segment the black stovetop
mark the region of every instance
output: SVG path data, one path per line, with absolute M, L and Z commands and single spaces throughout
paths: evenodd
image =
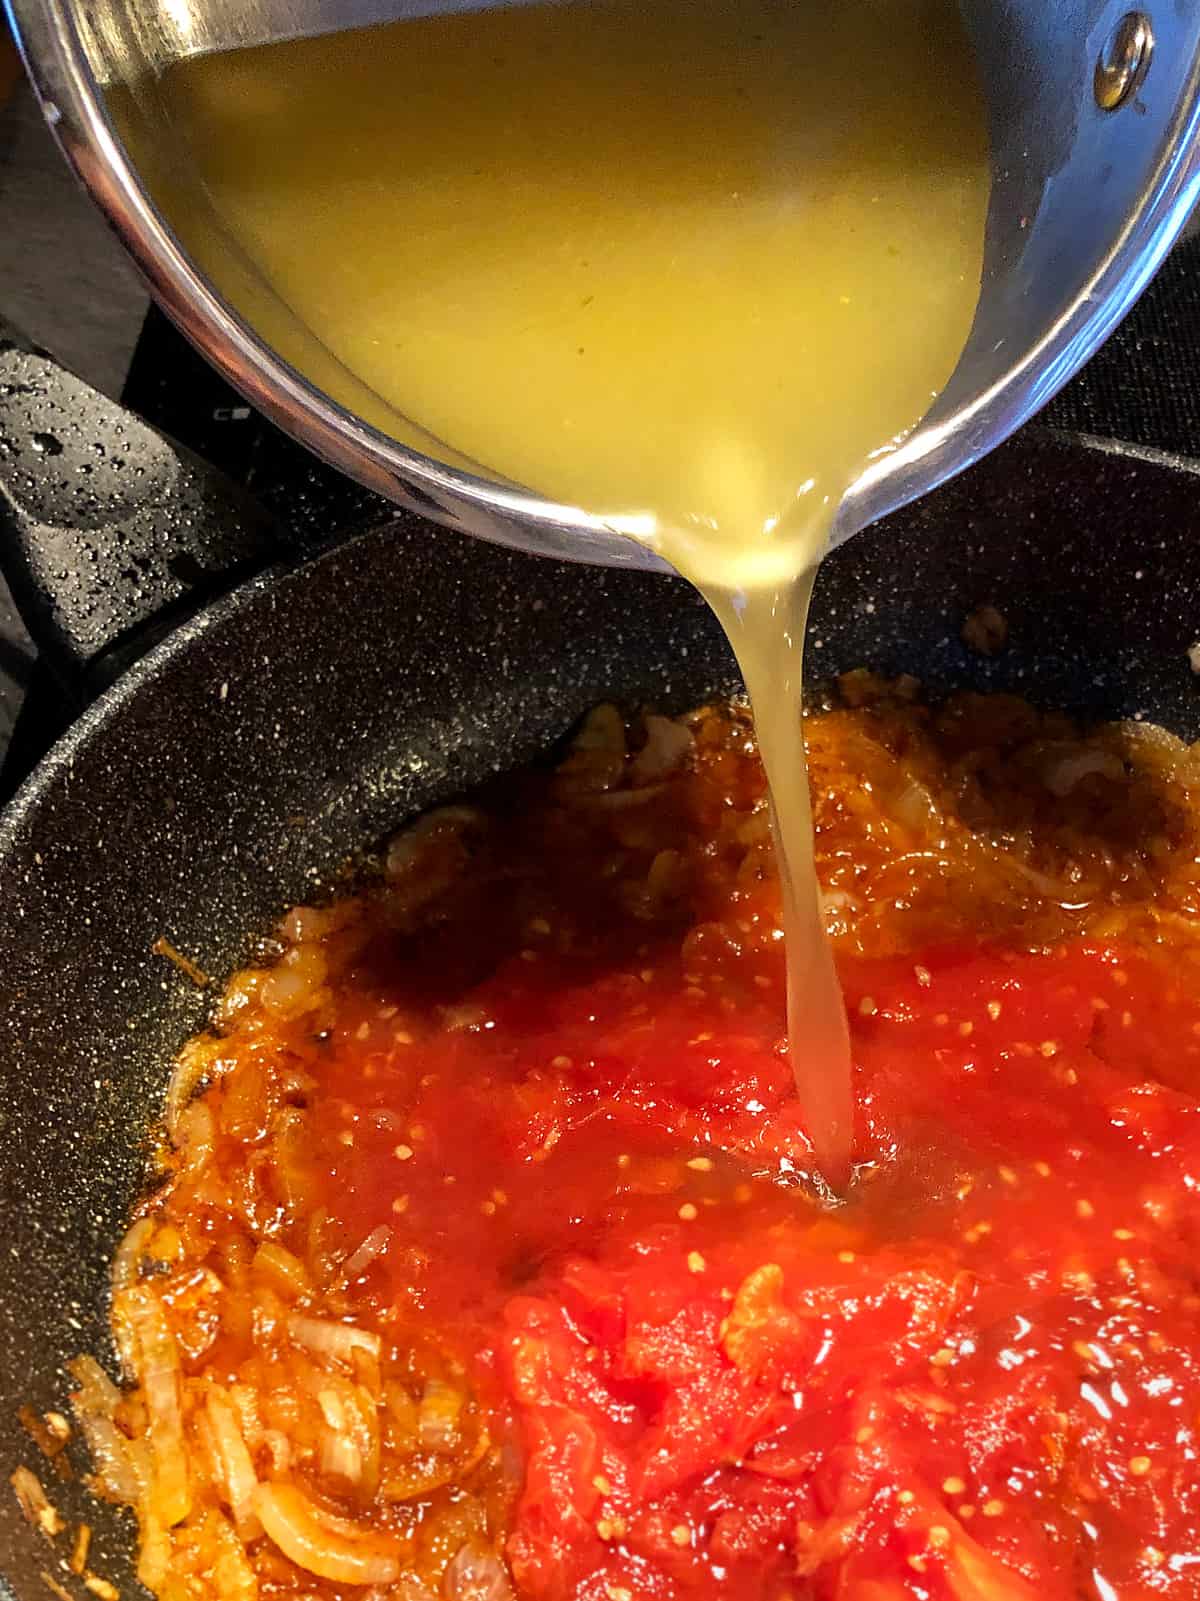
M 325 542 L 338 527 L 365 523 L 386 504 L 298 447 L 244 402 L 185 342 L 161 313 L 151 307 L 135 350 L 122 398 L 128 406 L 245 485 L 276 519 L 286 543 L 300 555 Z M 1056 427 L 1128 441 L 1184 455 L 1200 455 L 1200 239 L 1178 247 L 1134 312 L 1102 351 L 1044 412 L 1041 421 Z M 50 677 L 35 665 L 0 777 L 0 798 L 11 792 L 65 725 L 72 712 Z

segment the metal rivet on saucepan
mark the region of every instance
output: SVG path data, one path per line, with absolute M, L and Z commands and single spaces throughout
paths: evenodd
M 1114 111 L 1126 102 L 1141 84 L 1149 67 L 1154 45 L 1154 38 L 1149 19 L 1144 13 L 1135 11 L 1125 14 L 1113 29 L 1097 62 L 1094 75 L 1094 92 L 1097 105 L 1104 111 Z

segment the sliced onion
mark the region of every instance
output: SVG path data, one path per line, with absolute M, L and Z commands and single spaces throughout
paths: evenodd
M 620 782 L 623 773 L 627 749 L 624 719 L 614 704 L 603 704 L 592 709 L 586 716 L 572 742 L 570 752 L 557 769 L 558 776 L 568 781 L 571 787 L 583 790 L 605 790 Z
M 155 1227 L 154 1219 L 146 1217 L 133 1224 L 125 1234 L 114 1256 L 111 1272 L 111 1283 L 114 1296 L 137 1283 L 139 1263 Z
M 343 1262 L 341 1272 L 344 1281 L 349 1282 L 361 1276 L 376 1259 L 387 1251 L 392 1239 L 392 1229 L 386 1225 L 380 1225 L 369 1232 L 360 1244 Z
M 378 1335 L 351 1325 L 311 1317 L 293 1312 L 287 1318 L 288 1334 L 293 1343 L 317 1355 L 328 1356 L 353 1367 L 354 1351 L 361 1350 L 378 1360 L 382 1344 Z
M 389 844 L 385 869 L 390 877 L 397 876 L 415 863 L 432 841 L 440 837 L 452 837 L 487 828 L 487 815 L 478 808 L 460 805 L 442 807 L 426 813 L 414 823 L 397 834 Z
M 373 1496 L 378 1488 L 381 1456 L 381 1444 L 378 1406 L 375 1398 L 360 1385 L 351 1383 L 340 1375 L 326 1371 L 319 1376 L 320 1382 L 313 1392 L 323 1420 L 320 1466 L 323 1473 L 341 1479 L 360 1496 Z
M 215 1122 L 211 1109 L 204 1101 L 194 1101 L 178 1115 L 175 1139 L 176 1144 L 183 1156 L 183 1172 L 194 1174 L 204 1167 L 213 1155 L 216 1135 Z
M 399 1579 L 386 1593 L 374 1591 L 365 1593 L 364 1601 L 436 1601 L 436 1593 L 426 1585 L 414 1574 L 407 1573 L 401 1575 Z
M 274 1187 L 282 1200 L 288 1216 L 294 1220 L 303 1210 L 311 1197 L 313 1182 L 312 1173 L 308 1164 L 304 1114 L 299 1108 L 285 1108 L 276 1119 L 270 1170 Z
M 484 1457 L 490 1446 L 490 1435 L 481 1429 L 475 1442 L 466 1456 L 443 1455 L 431 1452 L 418 1452 L 388 1470 L 382 1479 L 382 1491 L 385 1499 L 391 1502 L 403 1502 L 427 1495 L 434 1490 L 456 1482 L 461 1483 Z
M 418 1433 L 421 1446 L 428 1450 L 447 1451 L 454 1448 L 459 1438 L 459 1423 L 465 1399 L 460 1391 L 440 1380 L 430 1379 L 426 1383 L 419 1410 Z
M 389 845 L 385 860 L 385 873 L 395 897 L 395 906 L 407 915 L 417 912 L 446 890 L 466 868 L 488 825 L 486 815 L 475 807 L 451 806 L 430 812 L 393 838 Z
M 182 1427 L 180 1385 L 181 1377 L 177 1350 L 168 1328 L 163 1308 L 154 1296 L 141 1289 L 126 1290 L 113 1304 L 126 1320 L 137 1344 L 136 1371 L 151 1422 L 149 1436 L 154 1470 L 151 1497 L 154 1512 L 167 1528 L 183 1520 L 192 1506 Z
M 1043 769 L 1043 783 L 1058 798 L 1066 797 L 1083 779 L 1094 774 L 1099 774 L 1116 782 L 1124 777 L 1124 764 L 1114 753 L 1094 746 L 1057 755 Z
M 206 1411 L 212 1434 L 216 1460 L 229 1507 L 239 1526 L 252 1515 L 254 1493 L 257 1486 L 257 1479 L 250 1454 L 240 1427 L 236 1412 L 227 1398 L 214 1387 L 207 1396 Z
M 320 1462 L 321 1472 L 327 1476 L 344 1480 L 350 1486 L 359 1487 L 363 1477 L 363 1463 L 362 1454 L 357 1444 L 346 1433 L 329 1431 L 323 1439 Z
M 147 1477 L 143 1452 L 139 1444 L 130 1441 L 109 1417 L 80 1414 L 79 1422 L 92 1458 L 96 1483 L 107 1497 L 130 1506 L 138 1506 L 147 1491 Z
M 244 1541 L 220 1512 L 212 1508 L 203 1519 L 203 1542 L 207 1555 L 212 1585 L 218 1601 L 257 1601 L 258 1581 L 245 1547 Z
M 463 1546 L 448 1565 L 443 1575 L 442 1590 L 445 1601 L 513 1601 L 514 1592 L 508 1571 L 501 1559 L 493 1553 L 469 1543 Z
M 588 805 L 598 810 L 607 811 L 620 811 L 644 806 L 666 793 L 667 787 L 665 783 L 655 783 L 632 789 L 608 790 L 588 797 Z
M 284 916 L 279 925 L 279 936 L 290 945 L 318 941 L 325 937 L 336 923 L 336 918 L 327 910 L 310 906 L 296 905 Z
M 179 1144 L 182 1117 L 192 1103 L 201 1082 L 212 1068 L 213 1060 L 220 1050 L 220 1042 L 211 1035 L 203 1035 L 188 1042 L 180 1052 L 168 1086 L 165 1109 L 165 1119 L 168 1133 L 173 1143 Z
M 643 718 L 646 735 L 645 744 L 630 764 L 629 773 L 631 781 L 636 785 L 659 781 L 680 768 L 690 755 L 694 744 L 692 733 L 685 725 L 674 720 L 651 714 Z
M 143 1499 L 147 1486 L 147 1475 L 144 1449 L 140 1442 L 131 1441 L 115 1424 L 114 1415 L 122 1394 L 91 1356 L 80 1356 L 68 1365 L 79 1387 L 71 1397 L 72 1407 L 90 1452 L 98 1486 L 103 1493 L 114 1500 L 133 1506 Z
M 349 1521 L 324 1512 L 293 1485 L 259 1485 L 254 1506 L 268 1538 L 296 1565 L 334 1584 L 383 1585 L 395 1582 L 400 1572 L 399 1550 L 395 1542 L 356 1527 Z
M 384 1404 L 387 1414 L 388 1443 L 400 1454 L 409 1454 L 416 1446 L 419 1411 L 416 1403 L 403 1385 L 395 1380 L 387 1380 L 383 1386 Z
M 911 830 L 918 833 L 940 820 L 940 813 L 930 791 L 922 784 L 913 779 L 897 797 L 892 807 L 893 816 Z
M 24 1516 L 31 1525 L 39 1529 L 50 1539 L 55 1538 L 66 1526 L 65 1520 L 49 1500 L 39 1478 L 29 1469 L 23 1465 L 16 1468 L 9 1481 Z
M 1042 894 L 1062 905 L 1080 905 L 1094 898 L 1097 892 L 1095 885 L 1074 884 L 1054 879 L 1036 870 L 1014 857 L 1007 857 L 1007 864 L 1013 871 L 1026 880 Z
M 347 1427 L 345 1409 L 340 1398 L 334 1390 L 322 1389 L 316 1397 L 324 1420 L 329 1429 L 344 1431 Z
M 266 1281 L 279 1295 L 288 1300 L 293 1300 L 307 1293 L 311 1287 L 309 1278 L 303 1263 L 293 1253 L 277 1243 L 267 1241 L 257 1248 L 251 1266 L 252 1274 Z
M 1134 745 L 1163 754 L 1185 756 L 1190 748 L 1182 738 L 1159 724 L 1135 719 L 1124 719 L 1112 725 L 1113 730 Z
M 152 1594 L 160 1593 L 169 1573 L 171 1554 L 171 1543 L 167 1532 L 159 1521 L 151 1515 L 143 1515 L 140 1519 L 140 1535 L 138 1555 L 137 1577 Z
M 68 1363 L 68 1369 L 80 1388 L 72 1398 L 76 1410 L 84 1415 L 101 1413 L 111 1416 L 121 1401 L 121 1392 L 92 1356 L 82 1355 Z
M 257 1578 L 244 1547 L 238 1542 L 226 1545 L 214 1563 L 212 1570 L 216 1592 L 221 1601 L 256 1601 L 258 1590 Z
M 301 1015 L 315 1006 L 320 998 L 319 992 L 327 973 L 327 963 L 321 948 L 315 945 L 298 945 L 290 948 L 269 971 L 262 984 L 259 997 L 264 1008 L 275 1015 L 286 1018 Z

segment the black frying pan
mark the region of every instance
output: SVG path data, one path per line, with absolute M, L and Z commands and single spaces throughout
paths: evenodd
M 178 1045 L 203 1022 L 209 1000 L 150 950 L 163 933 L 213 975 L 226 975 L 285 906 L 330 887 L 347 858 L 412 814 L 542 750 L 603 697 L 679 709 L 736 686 L 735 671 L 714 622 L 686 585 L 666 578 L 561 565 L 478 544 L 406 516 L 362 532 L 291 571 L 271 566 L 271 532 L 243 500 L 153 433 L 42 361 L 0 343 L 0 533 L 8 575 L 38 642 L 82 699 L 112 678 L 0 817 L 0 1466 L 4 1480 L 22 1460 L 39 1473 L 66 1514 L 97 1526 L 94 1565 L 132 1596 L 130 1521 L 57 1484 L 14 1417 L 19 1404 L 63 1405 L 63 1361 L 85 1349 L 107 1357 L 106 1266 L 144 1173 L 145 1137 Z M 1032 431 L 920 506 L 855 539 L 825 563 L 814 606 L 808 665 L 814 681 L 859 665 L 918 674 L 933 693 L 956 686 L 1005 687 L 1089 716 L 1146 716 L 1193 738 L 1200 732 L 1200 688 L 1186 650 L 1200 634 L 1200 476 L 1188 463 Z M 20 1601 L 48 1601 L 39 1569 L 80 1590 L 56 1565 L 64 1551 L 27 1526 L 0 1482 L 0 1567 Z M 1010 646 L 994 659 L 971 654 L 959 640 L 964 616 L 985 601 L 1009 615 Z M 267 568 L 213 600 L 230 571 Z M 148 635 L 177 625 L 140 657 Z

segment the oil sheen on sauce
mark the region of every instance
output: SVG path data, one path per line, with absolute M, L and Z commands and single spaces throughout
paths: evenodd
M 953 0 L 574 0 L 422 19 L 196 61 L 173 69 L 161 93 L 199 158 L 199 177 L 244 253 L 362 389 L 345 397 L 372 422 L 405 438 L 404 418 L 485 472 L 600 516 L 660 550 L 711 602 L 739 655 L 772 794 L 785 907 L 790 1051 L 819 1166 L 835 1187 L 848 1178 L 852 1119 L 851 1072 L 844 1011 L 818 901 L 800 709 L 802 642 L 813 577 L 841 495 L 867 462 L 917 424 L 953 370 L 970 328 L 979 289 L 988 185 L 986 125 L 972 58 Z

